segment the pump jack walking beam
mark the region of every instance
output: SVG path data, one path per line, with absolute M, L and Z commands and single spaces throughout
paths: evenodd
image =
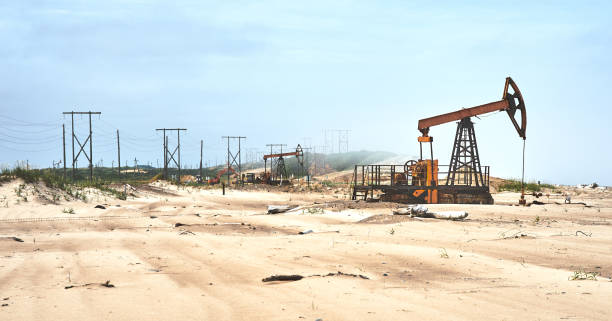
M 493 102 L 444 114 L 419 120 L 418 124 L 418 128 L 424 136 L 428 136 L 429 128 L 438 125 L 474 116 L 496 111 L 507 111 L 508 114 L 520 137 L 526 140 L 526 128 L 527 116 L 524 101 L 521 93 L 517 86 L 511 78 L 507 76 L 502 99 L 499 101 Z M 520 127 L 514 115 L 518 109 L 521 113 L 521 122 Z M 511 87 L 514 93 L 508 93 L 509 87 Z

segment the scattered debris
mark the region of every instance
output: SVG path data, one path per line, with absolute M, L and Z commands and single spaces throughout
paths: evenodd
M 577 202 L 573 204 L 578 204 L 583 205 L 588 208 L 594 207 L 592 206 L 594 205 L 589 205 L 584 202 Z
M 369 281 L 369 277 L 365 276 L 366 275 L 356 274 L 344 273 L 340 271 L 336 272 L 338 273 L 328 273 L 327 275 L 323 275 L 322 277 L 335 276 L 341 276 L 358 277 L 364 279 L 368 279 Z M 320 276 L 318 275 L 313 275 L 310 277 L 315 276 Z
M 525 238 L 535 238 L 534 236 L 530 236 L 525 233 L 521 230 L 519 230 L 516 232 L 512 234 L 508 235 L 506 234 L 516 229 L 510 229 L 510 230 L 500 233 L 500 239 L 506 239 Z
M 79 287 L 85 287 L 97 284 L 95 283 L 85 283 L 87 284 L 77 285 L 71 285 L 63 287 L 66 289 L 69 289 Z M 109 280 L 107 280 L 107 281 L 103 283 L 100 283 L 97 285 L 109 288 L 114 288 L 115 286 L 109 282 L 111 281 Z
M 560 205 L 575 204 L 582 205 L 588 208 L 591 208 L 595 206 L 591 205 L 590 205 L 584 202 L 580 202 L 570 203 L 572 202 L 568 203 L 567 200 L 565 203 L 555 202 L 555 204 Z
M 115 286 L 109 282 L 111 281 L 109 280 L 105 281 L 107 282 L 101 284 L 101 286 L 103 286 L 109 288 L 114 288 Z
M 411 209 L 407 208 L 399 208 L 395 210 L 393 210 L 393 214 L 396 215 L 411 215 Z
M 588 233 L 588 234 L 582 231 L 578 230 L 575 232 L 575 236 L 578 236 L 578 233 L 580 233 L 584 235 L 584 236 L 591 237 L 592 235 L 592 233 Z
M 296 281 L 300 280 L 305 277 L 299 275 L 272 275 L 272 276 L 262 279 L 262 282 L 283 281 Z
M 102 205 L 96 205 L 95 208 L 102 209 L 106 209 L 106 207 Z
M 319 274 L 310 275 L 305 277 L 301 275 L 273 275 L 269 277 L 262 279 L 262 282 L 283 281 L 297 281 L 307 277 L 318 277 L 341 276 L 345 276 L 364 279 L 369 280 L 369 277 L 361 274 L 356 274 L 346 273 L 339 271 L 335 273 L 331 272 L 327 274 L 323 275 Z
M 409 207 L 411 211 L 411 214 L 415 216 L 425 217 L 428 213 L 429 211 L 427 207 L 423 205 L 418 205 L 410 207 Z
M 423 205 L 418 205 L 412 205 L 406 208 L 399 208 L 393 211 L 393 215 L 407 215 L 411 217 L 430 218 L 458 220 L 465 219 L 468 215 L 468 213 L 464 211 L 450 211 L 434 212 L 430 212 L 428 208 Z
M 268 205 L 267 215 L 268 214 L 274 214 L 283 213 L 296 208 L 299 206 L 293 205 Z

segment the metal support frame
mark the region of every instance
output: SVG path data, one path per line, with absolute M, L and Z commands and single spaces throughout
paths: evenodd
M 227 139 L 227 175 L 228 187 L 230 184 L 230 170 L 233 164 L 238 167 L 238 174 L 241 185 L 244 183 L 242 178 L 241 161 L 241 140 L 248 138 L 245 136 L 222 136 L 222 139 Z M 238 139 L 238 149 L 235 153 L 231 151 L 230 144 L 230 139 Z
M 281 156 L 279 157 L 270 159 L 270 180 L 275 181 L 279 180 L 279 176 L 282 181 L 282 177 L 287 178 L 286 170 L 283 157 Z M 279 146 L 280 150 L 279 154 L 283 154 L 283 147 L 287 147 L 287 144 L 266 144 L 267 147 L 270 147 L 270 155 L 274 155 L 274 148 Z M 264 173 L 268 172 L 267 171 L 267 159 L 268 158 L 264 157 Z
M 446 181 L 446 185 L 453 185 L 484 186 L 485 182 L 483 176 L 482 171 L 473 123 L 469 116 L 461 120 L 458 124 L 449 167 L 449 173 Z
M 180 145 L 180 131 L 185 131 L 188 129 L 182 128 L 160 128 L 155 131 L 163 131 L 163 140 L 164 160 L 164 164 L 163 175 L 164 179 L 168 180 L 168 164 L 169 166 L 172 160 L 178 169 L 178 176 L 177 183 L 180 183 L 181 173 Z M 168 136 L 166 136 L 166 131 L 177 131 L 177 145 L 171 153 L 170 150 L 168 140 Z M 173 157 L 177 154 L 177 158 Z
M 65 137 L 65 126 L 66 125 L 62 124 L 62 135 L 63 153 L 63 178 L 65 181 L 66 177 L 66 156 Z
M 202 171 L 202 167 L 203 149 L 203 140 L 201 140 L 200 149 L 200 158 L 199 169 L 200 183 L 202 180 L 202 175 L 203 175 Z
M 121 177 L 121 171 L 120 146 L 120 140 L 119 131 L 118 129 L 116 130 L 117 146 L 118 166 L 117 169 L 118 176 Z
M 67 114 L 71 115 L 72 144 L 72 179 L 74 182 L 76 169 L 76 164 L 81 153 L 85 156 L 89 163 L 90 180 L 93 180 L 93 165 L 92 160 L 93 156 L 93 140 L 92 123 L 91 114 L 101 115 L 101 112 L 76 112 L 73 111 L 69 112 L 63 112 L 63 114 Z M 74 131 L 74 114 L 81 115 L 89 115 L 89 133 L 86 139 L 81 143 Z M 79 150 L 75 157 L 75 144 L 74 146 L 75 139 L 79 146 Z M 86 152 L 85 147 L 89 141 L 89 154 Z
M 371 199 L 375 199 L 375 191 L 383 199 L 413 203 L 419 203 L 426 194 L 419 194 L 422 196 L 414 196 L 413 192 L 421 190 L 430 191 L 437 190 L 441 198 L 440 203 L 456 203 L 458 202 L 492 204 L 493 200 L 490 196 L 489 189 L 489 166 L 483 166 L 484 185 L 477 186 L 461 185 L 440 185 L 432 186 L 422 185 L 423 181 L 415 180 L 407 169 L 407 165 L 415 163 L 408 160 L 405 165 L 384 165 L 380 164 L 362 165 L 355 165 L 352 181 L 352 200 L 362 199 L 364 200 Z M 447 165 L 439 165 L 440 170 L 438 175 L 447 175 L 449 172 Z

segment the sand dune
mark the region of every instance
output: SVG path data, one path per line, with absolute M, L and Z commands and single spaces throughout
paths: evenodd
M 225 197 L 218 190 L 178 189 L 166 185 L 167 193 L 142 189 L 136 192 L 137 197 L 122 201 L 94 192 L 88 193 L 88 202 L 62 199 L 55 204 L 34 199 L 17 203 L 16 189 L 19 182 L 0 186 L 0 237 L 0 304 L 0 320 L 313 320 L 557 320 L 561 319 L 610 320 L 612 284 L 612 199 L 608 193 L 578 195 L 574 199 L 594 206 L 552 204 L 527 207 L 500 205 L 435 205 L 430 208 L 440 210 L 467 210 L 470 215 L 466 221 L 421 220 L 390 215 L 394 205 L 355 203 L 343 199 L 344 194 L 315 194 L 229 190 Z M 274 215 L 265 215 L 268 204 L 289 204 L 305 206 L 303 210 Z M 306 277 L 296 282 L 262 282 L 263 278 L 276 274 L 298 274 Z M 597 280 L 570 281 L 574 271 L 599 272 Z M 496 203 L 513 202 L 519 197 L 514 193 L 495 194 Z M 338 271 L 367 277 L 337 275 Z M 297 233 L 308 229 L 315 231 L 301 236 Z M 75 214 L 63 213 L 65 208 L 72 208 Z M 108 280 L 114 287 L 101 286 Z M 106 209 L 93 208 L 103 203 Z

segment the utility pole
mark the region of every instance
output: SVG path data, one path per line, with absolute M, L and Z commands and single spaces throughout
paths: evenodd
M 180 131 L 185 131 L 188 129 L 182 128 L 160 128 L 155 131 L 163 131 L 164 147 L 164 179 L 168 180 L 168 166 L 171 160 L 175 163 L 178 169 L 178 182 L 180 185 L 181 170 L 180 147 Z M 177 131 L 177 145 L 171 153 L 169 150 L 168 138 L 166 135 L 166 131 Z M 177 155 L 177 159 L 173 158 L 176 153 Z
M 325 129 L 324 131 L 325 133 L 324 154 L 328 153 L 328 152 L 332 154 L 334 153 L 334 144 L 335 146 L 334 139 L 334 135 L 337 131 L 338 130 L 330 129 Z
M 90 174 L 90 181 L 94 180 L 93 179 L 93 162 L 92 164 L 93 158 L 93 152 L 92 147 L 93 141 L 92 143 L 93 138 L 92 134 L 92 130 L 91 113 L 88 114 L 89 118 L 89 140 L 90 144 L 89 145 L 90 149 L 89 158 L 90 164 L 89 162 Z
M 169 137 L 165 136 L 165 129 L 164 131 L 164 151 L 165 149 L 164 158 L 163 175 L 164 179 L 166 179 L 167 181 L 168 171 L 167 165 L 168 159 L 168 151 L 167 153 L 168 147 L 168 138 Z
M 348 152 L 349 147 L 348 149 L 349 134 L 350 130 L 342 129 L 340 130 L 335 130 L 338 134 L 338 153 L 342 152 L 342 147 L 344 147 L 344 152 Z
M 317 170 L 317 162 L 316 149 L 317 149 L 315 145 L 313 148 L 313 157 L 314 165 L 313 172 L 313 176 L 316 176 Z
M 93 180 L 93 166 L 92 162 L 93 156 L 93 147 L 92 139 L 93 141 L 91 114 L 101 115 L 101 112 L 90 112 L 92 111 L 84 112 L 76 112 L 73 111 L 69 112 L 63 112 L 63 114 L 71 114 L 72 130 L 72 151 L 73 155 L 72 166 L 72 178 L 74 181 L 75 175 L 75 165 L 81 152 L 85 155 L 89 162 L 90 176 L 90 181 Z M 89 115 L 89 134 L 86 140 L 85 140 L 82 145 L 75 133 L 74 134 L 74 114 Z M 75 157 L 74 152 L 74 145 L 75 139 L 79 146 L 79 151 Z M 86 143 L 89 142 L 89 156 L 85 150 Z
M 62 124 L 63 145 L 63 175 L 64 181 L 66 178 L 66 150 L 65 143 L 65 124 Z
M 202 165 L 203 149 L 203 140 L 201 140 L 201 151 L 200 156 L 199 171 L 200 179 L 202 179 Z
M 238 173 L 240 181 L 242 184 L 241 159 L 241 140 L 247 138 L 244 136 L 222 136 L 222 139 L 227 139 L 227 172 L 228 186 L 230 183 L 230 170 L 232 165 L 236 165 L 238 168 Z M 230 139 L 238 139 L 238 149 L 236 153 L 233 153 L 230 148 Z
M 120 141 L 119 132 L 118 128 L 116 132 L 117 136 L 117 142 L 118 160 L 118 175 L 121 176 L 120 156 Z
M 314 152 L 315 166 L 313 175 L 316 176 L 318 172 L 316 167 L 322 167 L 324 173 L 326 166 L 326 149 L 327 149 L 325 145 L 321 146 L 318 146 L 318 148 L 320 152 L 320 154 L 317 161 L 317 146 L 315 146 L 314 148 Z M 322 162 L 321 166 L 317 165 Z
M 74 181 L 75 177 L 75 164 L 76 162 L 74 156 L 75 156 L 74 151 L 74 115 L 71 115 L 71 119 L 72 125 L 71 123 L 72 139 L 72 181 Z

